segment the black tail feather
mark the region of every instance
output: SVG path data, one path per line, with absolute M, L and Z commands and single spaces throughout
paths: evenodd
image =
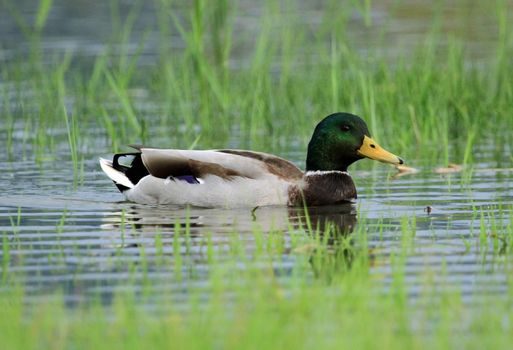
M 138 153 L 123 153 L 115 154 L 113 158 L 113 168 L 125 174 L 130 181 L 135 185 L 145 176 L 149 175 L 148 171 L 142 162 L 141 153 L 137 152 Z M 128 157 L 129 156 L 133 157 L 133 159 L 129 166 L 125 165 L 119 163 L 119 158 Z M 117 184 L 119 191 L 123 191 L 126 189 L 125 186 Z

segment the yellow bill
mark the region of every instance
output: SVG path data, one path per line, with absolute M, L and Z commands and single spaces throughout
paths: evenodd
M 357 150 L 357 154 L 364 157 L 386 163 L 395 164 L 402 164 L 404 163 L 402 159 L 384 149 L 380 146 L 371 138 L 367 136 L 364 136 L 364 140 L 362 146 Z

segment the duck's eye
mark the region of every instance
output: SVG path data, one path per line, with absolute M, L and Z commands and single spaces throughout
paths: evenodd
M 350 130 L 350 126 L 348 125 L 342 125 L 341 128 L 342 131 L 346 132 Z

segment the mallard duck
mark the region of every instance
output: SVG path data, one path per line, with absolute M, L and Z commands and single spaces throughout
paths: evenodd
M 112 161 L 100 158 L 101 167 L 129 201 L 144 204 L 167 204 L 190 205 L 204 207 L 250 207 L 272 205 L 326 205 L 355 200 L 357 196 L 355 185 L 347 170 L 348 166 L 360 159 L 367 158 L 391 164 L 404 164 L 402 159 L 380 147 L 371 137 L 366 124 L 360 117 L 347 113 L 335 113 L 324 118 L 316 127 L 308 146 L 305 172 L 289 161 L 271 154 L 244 150 L 225 149 L 215 150 L 190 150 L 162 149 L 134 146 L 138 152 L 132 153 L 115 154 Z M 128 162 L 119 162 L 124 157 L 128 157 Z

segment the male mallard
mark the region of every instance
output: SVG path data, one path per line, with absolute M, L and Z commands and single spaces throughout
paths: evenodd
M 113 161 L 100 159 L 101 168 L 114 182 L 129 201 L 145 204 L 187 204 L 204 207 L 227 207 L 277 205 L 285 205 L 294 206 L 303 204 L 303 198 L 308 205 L 325 205 L 354 200 L 357 196 L 355 185 L 347 171 L 348 166 L 354 162 L 365 157 L 383 162 L 394 164 L 402 164 L 403 160 L 380 147 L 370 136 L 366 123 L 360 117 L 346 113 L 336 113 L 328 116 L 317 125 L 308 146 L 305 173 L 289 161 L 273 155 L 259 152 L 226 149 L 222 150 L 182 150 L 135 147 L 140 152 L 114 155 Z M 120 164 L 119 159 L 126 156 L 134 157 L 129 165 Z

